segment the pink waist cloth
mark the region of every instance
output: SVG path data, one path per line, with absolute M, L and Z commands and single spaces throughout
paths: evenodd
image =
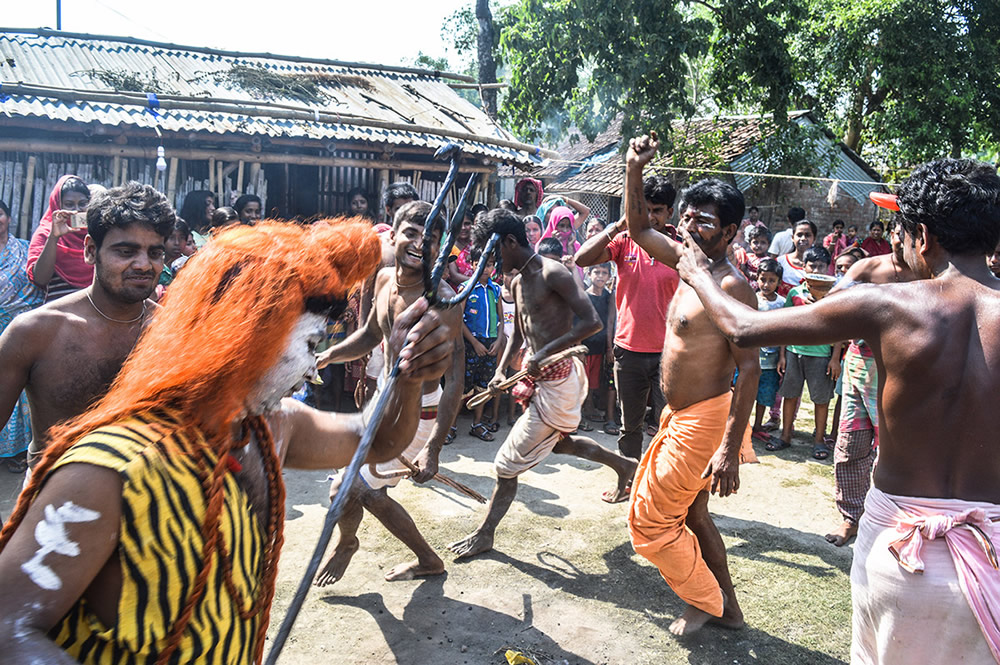
M 1000 518 L 1000 506 L 983 502 L 970 502 L 954 499 L 937 499 L 889 495 L 873 487 L 866 502 L 865 518 L 879 525 L 895 528 L 900 537 L 889 544 L 889 549 L 904 570 L 914 574 L 923 574 L 924 568 L 921 551 L 924 540 L 944 538 L 954 563 L 960 587 L 979 625 L 995 659 L 1000 663 L 1000 573 L 994 543 L 994 524 L 991 518 Z

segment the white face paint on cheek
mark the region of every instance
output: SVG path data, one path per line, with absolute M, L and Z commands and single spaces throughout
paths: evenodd
M 284 350 L 275 365 L 264 374 L 248 398 L 247 407 L 251 413 L 260 414 L 275 410 L 278 406 L 281 399 L 293 391 L 315 371 L 316 359 L 309 345 L 310 339 L 325 332 L 326 317 L 320 314 L 304 313 L 299 319 L 290 334 Z
M 69 539 L 65 524 L 95 521 L 101 516 L 99 512 L 81 507 L 71 502 L 67 502 L 57 509 L 48 504 L 44 509 L 45 518 L 36 525 L 34 535 L 40 547 L 34 556 L 20 567 L 38 587 L 48 590 L 59 590 L 62 586 L 62 581 L 53 570 L 43 563 L 44 557 L 53 552 L 64 556 L 75 557 L 81 552 L 77 543 Z

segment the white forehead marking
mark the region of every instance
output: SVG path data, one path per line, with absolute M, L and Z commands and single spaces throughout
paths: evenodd
M 40 547 L 33 557 L 21 566 L 22 571 L 35 583 L 40 587 L 47 590 L 59 590 L 62 586 L 62 582 L 52 569 L 43 564 L 43 560 L 47 555 L 54 552 L 63 556 L 76 557 L 80 551 L 77 543 L 69 539 L 65 524 L 95 521 L 100 517 L 100 513 L 77 505 L 71 502 L 67 502 L 57 509 L 48 504 L 44 509 L 45 518 L 37 524 L 34 534 Z

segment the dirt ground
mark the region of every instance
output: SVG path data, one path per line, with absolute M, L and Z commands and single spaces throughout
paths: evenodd
M 632 551 L 625 523 L 626 504 L 608 505 L 598 499 L 614 480 L 612 471 L 583 460 L 555 455 L 522 477 L 518 497 L 498 531 L 495 551 L 466 562 L 453 562 L 445 547 L 476 527 L 485 507 L 437 483 L 418 486 L 406 481 L 390 493 L 407 508 L 448 569 L 444 575 L 415 581 L 384 582 L 384 572 L 412 555 L 369 514 L 360 531 L 361 548 L 343 579 L 331 588 L 312 588 L 279 662 L 305 665 L 354 662 L 453 665 L 505 664 L 504 652 L 509 648 L 531 657 L 539 664 L 751 663 L 824 665 L 847 662 L 850 642 L 849 547 L 837 549 L 823 541 L 823 534 L 840 521 L 833 502 L 832 463 L 811 460 L 811 447 L 800 437 L 792 448 L 775 454 L 757 448 L 762 463 L 741 467 L 742 490 L 733 498 L 711 500 L 710 506 L 728 548 L 730 567 L 748 624 L 741 632 L 709 627 L 686 639 L 676 639 L 666 628 L 684 607 L 651 565 Z M 287 526 L 270 632 L 273 637 L 314 548 L 329 501 L 326 473 L 287 471 Z M 492 458 L 507 429 L 502 427 L 495 442 L 485 443 L 467 435 L 469 420 L 462 416 L 458 424 L 461 437 L 442 452 L 442 471 L 488 496 L 493 489 Z M 0 513 L 10 513 L 17 486 L 14 476 L 0 476 Z M 614 438 L 595 431 L 592 438 L 613 449 Z M 807 432 L 809 411 L 803 408 L 799 428 Z

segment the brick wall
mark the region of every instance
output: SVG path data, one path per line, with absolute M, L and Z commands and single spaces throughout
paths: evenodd
M 841 190 L 836 199 L 835 204 L 832 208 L 827 199 L 830 186 L 826 184 L 801 183 L 783 180 L 763 187 L 758 185 L 743 193 L 748 207 L 755 205 L 760 209 L 760 216 L 770 227 L 774 231 L 785 228 L 786 215 L 789 208 L 795 206 L 802 207 L 806 212 L 806 217 L 818 226 L 820 239 L 831 231 L 835 220 L 840 219 L 844 221 L 846 226 L 857 223 L 860 235 L 864 236 L 870 223 L 876 219 L 880 219 L 880 210 L 868 200 L 862 205 Z

